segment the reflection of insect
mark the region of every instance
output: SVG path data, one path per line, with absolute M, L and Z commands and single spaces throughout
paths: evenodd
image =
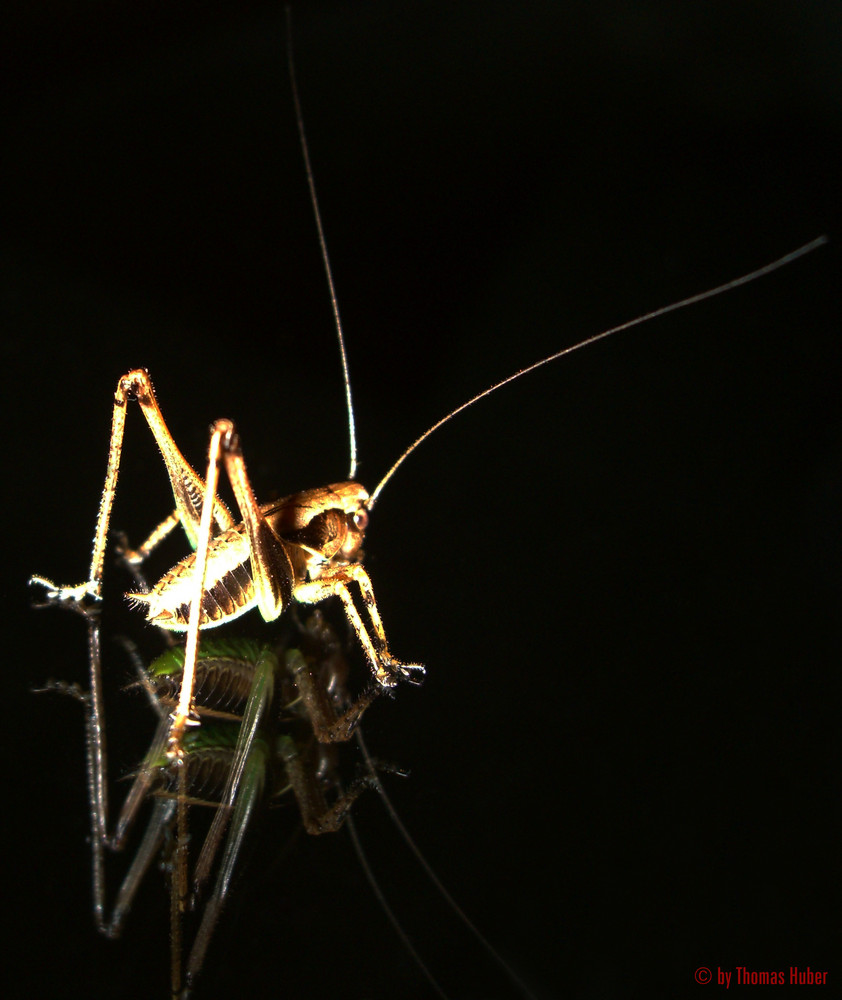
M 110 938 L 120 936 L 142 881 L 157 855 L 163 850 L 170 883 L 171 980 L 173 995 L 181 995 L 182 976 L 192 986 L 200 972 L 226 897 L 249 824 L 262 805 L 286 793 L 294 794 L 305 829 L 312 835 L 337 831 L 360 792 L 377 782 L 373 771 L 359 775 L 343 791 L 337 780 L 335 745 L 349 740 L 361 716 L 376 695 L 372 690 L 352 700 L 346 689 L 347 665 L 334 633 L 317 610 L 303 627 L 291 618 L 293 632 L 279 647 L 236 638 L 205 640 L 196 661 L 195 711 L 203 723 L 184 734 L 179 762 L 166 753 L 170 711 L 177 701 L 184 664 L 184 648 L 173 645 L 145 669 L 135 648 L 129 644 L 138 679 L 160 721 L 111 832 L 107 816 L 93 815 L 95 916 L 99 930 Z M 106 891 L 102 850 L 122 851 L 145 800 L 152 795 L 154 803 L 142 836 L 110 912 Z M 187 818 L 194 806 L 210 806 L 213 810 L 194 868 L 188 873 L 187 843 L 197 838 L 196 825 Z M 202 904 L 185 969 L 181 969 L 185 897 L 189 877 L 192 904 Z M 95 743 L 91 695 L 78 687 L 55 683 L 47 687 L 76 696 L 86 708 L 90 755 L 105 754 L 103 742 Z M 326 781 L 332 786 L 332 801 L 324 799 Z
M 436 563 L 439 572 L 450 574 L 455 568 L 454 576 L 459 572 L 464 572 L 466 556 L 463 552 L 453 552 L 457 545 L 473 547 L 477 545 L 487 546 L 487 551 L 492 552 L 498 557 L 501 553 L 500 541 L 505 541 L 498 535 L 484 532 L 477 538 L 466 538 L 461 534 L 457 541 L 451 536 L 446 539 L 448 550 L 446 560 L 439 557 L 439 553 L 436 553 Z M 504 686 L 499 674 L 492 675 L 490 671 L 486 674 L 484 670 L 484 663 L 481 659 L 479 668 L 463 652 L 460 665 L 465 675 L 472 675 L 472 684 L 478 697 L 478 686 L 494 684 L 499 687 Z M 423 630 L 428 629 L 430 633 L 441 630 L 440 618 L 435 620 L 425 619 L 423 621 L 430 621 L 430 625 L 418 629 L 421 639 L 417 639 L 413 632 L 413 644 L 409 647 L 414 649 L 414 643 L 421 641 L 418 649 L 419 657 L 423 654 L 429 655 L 429 645 Z M 466 771 L 464 782 L 468 782 L 474 769 L 482 767 L 486 751 L 484 748 L 481 752 L 484 756 L 478 760 L 470 759 L 466 753 L 456 757 L 456 766 Z M 494 618 L 490 616 L 487 618 L 476 618 L 477 626 L 463 620 L 457 620 L 460 632 L 482 631 L 483 633 L 494 631 L 488 622 L 496 623 Z M 500 635 L 500 658 L 509 664 L 513 655 L 517 656 L 517 649 L 512 650 L 511 645 L 507 640 L 508 630 L 506 630 L 506 635 Z M 522 526 L 524 521 L 522 507 L 519 501 L 516 510 L 510 502 L 503 508 L 506 518 L 517 518 Z M 517 712 L 522 718 L 530 716 L 528 706 L 524 705 L 522 700 L 518 699 L 513 711 Z M 382 573 L 387 565 L 391 568 L 391 559 L 387 560 L 381 548 L 380 555 L 381 565 L 377 572 L 372 569 L 372 575 L 377 579 L 378 573 Z M 544 547 L 536 546 L 536 552 L 534 558 L 541 560 L 545 569 L 548 557 Z M 522 696 L 524 692 L 522 678 L 522 664 L 517 662 L 516 666 L 518 670 L 517 693 Z M 512 583 L 518 587 L 518 593 L 522 592 L 522 583 L 527 578 L 520 572 L 517 577 Z M 535 657 L 528 657 L 526 661 L 526 668 L 529 672 L 534 669 Z M 455 616 L 459 609 L 451 606 L 445 610 L 445 614 Z M 463 712 L 467 712 L 467 706 L 476 704 L 466 699 L 463 703 Z M 499 451 L 500 459 L 504 461 L 507 456 L 505 447 Z M 535 465 L 534 470 L 537 475 L 542 475 L 544 467 Z M 518 484 L 518 497 L 520 497 L 524 477 L 520 477 Z M 551 677 L 558 677 L 559 673 L 553 665 L 550 669 Z M 388 336 L 379 330 L 377 336 L 378 340 L 386 340 Z M 274 459 L 274 453 L 262 448 L 258 450 L 260 455 L 272 454 Z M 570 491 L 575 493 L 578 489 L 578 482 L 572 482 Z M 508 591 L 509 600 L 515 600 L 514 587 Z M 394 628 L 390 623 L 393 619 L 387 615 L 387 624 L 389 624 L 390 636 Z M 501 532 L 505 530 L 505 523 L 501 516 L 499 524 Z M 499 744 L 500 736 L 499 731 L 494 731 L 494 737 Z M 380 596 L 381 602 L 386 600 L 381 586 Z M 541 671 L 540 676 L 545 680 L 547 675 L 547 671 Z M 556 650 L 557 643 L 553 642 L 551 647 L 552 653 Z M 390 587 L 391 593 L 400 592 L 398 588 Z M 446 362 L 450 358 L 441 354 L 442 362 Z M 458 812 L 452 809 L 449 814 L 458 817 Z M 465 524 L 464 518 L 458 518 L 456 523 Z M 506 683 L 515 683 L 509 674 Z M 506 692 L 509 700 L 514 700 L 511 692 Z M 576 438 L 576 430 L 571 432 L 571 438 Z M 42 569 L 42 562 L 32 564 Z M 389 413 L 388 406 L 379 412 Z M 483 589 L 487 589 L 487 581 L 483 581 Z M 495 602 L 494 606 L 489 600 L 489 606 L 499 607 Z M 400 651 L 401 646 L 396 642 L 396 648 Z M 486 746 L 491 740 L 490 735 L 486 741 Z M 403 576 L 403 570 L 409 567 L 402 567 L 400 572 Z M 455 675 L 457 671 L 450 671 L 451 676 Z M 467 846 L 463 850 L 463 854 L 467 854 Z M 531 542 L 530 538 L 527 534 L 526 541 Z M 482 566 L 489 566 L 489 562 L 485 562 Z M 310 482 L 323 480 L 318 479 L 306 481 Z M 185 391 L 185 399 L 190 395 Z M 400 635 L 400 631 L 396 631 L 395 636 Z M 404 551 L 397 549 L 393 547 L 393 551 Z M 472 579 L 470 586 L 475 587 Z M 114 371 L 119 371 L 115 364 Z M 499 564 L 494 562 L 495 568 Z M 413 525 L 419 522 L 414 520 Z M 430 662 L 439 662 L 434 659 Z M 468 730 L 470 726 L 463 727 Z M 475 676 L 480 672 L 480 677 Z M 459 496 L 465 496 L 460 492 Z M 495 509 L 500 510 L 499 505 Z M 404 528 L 410 527 L 404 524 Z M 472 780 L 470 784 L 476 784 Z M 546 630 L 541 628 L 542 633 Z M 472 563 L 470 569 L 474 568 Z M 502 409 L 505 404 L 501 404 Z M 493 541 L 493 545 L 488 543 Z M 559 729 L 563 728 L 560 724 Z
M 175 756 L 191 710 L 198 630 L 221 625 L 257 606 L 265 621 L 274 621 L 292 602 L 311 604 L 339 595 L 378 683 L 385 687 L 424 671 L 420 666 L 403 664 L 391 657 L 369 579 L 360 562 L 362 540 L 367 523 L 368 493 L 353 481 L 308 491 L 260 507 L 255 499 L 234 428 L 230 421 L 218 421 L 212 430 L 209 470 L 206 482 L 184 460 L 161 415 L 147 373 L 137 369 L 118 380 L 114 406 L 108 468 L 96 527 L 89 580 L 78 586 L 60 587 L 38 576 L 31 581 L 46 588 L 46 602 L 68 606 L 87 616 L 102 596 L 102 574 L 106 540 L 119 471 L 127 402 L 137 398 L 157 442 L 168 471 L 176 508 L 130 558 L 139 565 L 180 522 L 196 551 L 167 573 L 150 592 L 130 595 L 149 607 L 148 620 L 162 628 L 187 632 L 187 653 L 182 691 L 169 738 Z M 224 504 L 216 498 L 217 462 L 222 451 L 243 521 L 238 526 Z M 348 587 L 352 583 L 358 586 L 369 623 L 364 624 Z M 94 698 L 94 716 L 101 714 Z
M 377 691 L 424 669 L 401 663 L 390 656 L 368 576 L 359 564 L 362 540 L 371 507 L 398 467 L 432 432 L 467 407 L 521 375 L 616 332 L 755 279 L 820 245 L 820 239 L 751 274 L 604 332 L 554 354 L 481 392 L 425 431 L 400 457 L 370 495 L 354 482 L 301 493 L 261 507 L 254 498 L 232 423 L 218 420 L 212 429 L 207 477 L 202 480 L 183 459 L 162 418 L 145 371 L 132 371 L 119 381 L 114 406 L 108 468 L 95 535 L 90 577 L 85 584 L 62 588 L 39 576 L 31 582 L 46 589 L 46 602 L 81 612 L 88 624 L 91 690 L 82 696 L 88 708 L 88 758 L 96 921 L 104 933 L 116 934 L 152 857 L 174 824 L 177 831 L 171 854 L 172 883 L 171 923 L 173 995 L 181 994 L 181 922 L 188 894 L 187 858 L 187 806 L 202 796 L 190 788 L 191 774 L 222 758 L 221 800 L 193 875 L 193 896 L 202 888 L 230 823 L 216 884 L 205 910 L 188 965 L 188 981 L 199 972 L 225 897 L 244 832 L 267 765 L 266 744 L 260 733 L 278 663 L 265 652 L 229 648 L 230 676 L 248 669 L 248 694 L 234 711 L 234 727 L 190 730 L 213 705 L 196 697 L 207 683 L 209 662 L 216 670 L 221 648 L 213 644 L 199 651 L 199 632 L 258 607 L 266 621 L 275 620 L 291 601 L 314 603 L 339 595 L 371 667 Z M 112 838 L 107 831 L 107 804 L 99 623 L 106 536 L 117 480 L 127 402 L 137 397 L 165 460 L 177 508 L 127 560 L 137 567 L 180 521 L 197 553 L 183 560 L 150 591 L 131 595 L 149 606 L 149 620 L 163 628 L 187 632 L 185 654 L 178 664 L 178 700 L 171 718 L 161 710 L 162 722 Z M 103 848 L 122 845 L 125 831 L 150 786 L 163 775 L 171 786 L 157 805 L 110 920 L 105 919 Z M 296 770 L 300 741 L 287 739 L 282 755 L 308 830 L 335 829 L 371 776 L 360 780 L 331 807 L 312 808 L 323 766 Z M 296 683 L 316 739 L 346 739 L 375 694 L 370 691 L 337 721 L 322 714 L 337 679 L 330 678 L 311 691 Z M 221 452 L 244 522 L 238 526 L 215 493 Z M 363 624 L 347 586 L 358 585 L 372 631 Z M 319 824 L 318 812 L 334 819 Z M 162 699 L 156 691 L 152 700 L 157 709 Z

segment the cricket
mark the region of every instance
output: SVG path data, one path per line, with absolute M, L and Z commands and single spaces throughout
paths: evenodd
M 531 364 L 472 397 L 431 426 L 409 446 L 370 493 L 353 481 L 308 490 L 263 506 L 257 502 L 247 475 L 241 446 L 232 421 L 220 420 L 212 425 L 206 477 L 199 476 L 184 459 L 167 428 L 145 370 L 135 370 L 120 378 L 115 394 L 108 467 L 95 531 L 89 579 L 80 585 L 62 586 L 37 575 L 29 583 L 43 593 L 41 605 L 63 607 L 82 615 L 88 626 L 91 689 L 63 688 L 86 704 L 95 921 L 101 933 L 118 936 L 138 885 L 174 822 L 177 830 L 171 884 L 172 998 L 187 997 L 182 980 L 182 916 L 191 901 L 199 898 L 229 823 L 231 828 L 188 965 L 185 984 L 191 988 L 201 969 L 266 767 L 260 729 L 276 680 L 278 661 L 269 649 L 249 652 L 199 643 L 202 633 L 254 609 L 269 623 L 293 605 L 308 606 L 338 597 L 371 669 L 372 686 L 353 704 L 333 671 L 324 677 L 327 649 L 338 641 L 325 639 L 308 664 L 295 643 L 285 651 L 296 694 L 283 703 L 286 708 L 302 702 L 316 743 L 346 742 L 380 689 L 392 689 L 401 679 L 420 684 L 425 667 L 392 658 L 370 580 L 359 559 L 370 512 L 388 482 L 419 445 L 463 410 L 537 368 L 666 313 L 698 303 L 762 277 L 823 245 L 822 237 L 753 272 L 600 333 Z M 138 550 L 120 553 L 136 570 L 142 590 L 126 596 L 147 611 L 147 623 L 164 630 L 188 633 L 176 665 L 154 662 L 147 674 L 138 666 L 140 683 L 155 687 L 151 678 L 165 674 L 174 685 L 167 700 L 156 689 L 149 699 L 161 722 L 112 835 L 108 831 L 99 603 L 111 508 L 116 493 L 126 411 L 131 400 L 138 403 L 157 442 L 171 483 L 176 509 L 159 524 Z M 304 770 L 302 742 L 287 734 L 280 738 L 288 784 L 295 792 L 305 827 L 310 833 L 336 832 L 363 788 L 379 784 L 372 769 L 327 806 L 319 789 L 319 777 L 328 771 L 322 760 Z M 170 788 L 160 798 L 110 917 L 106 917 L 103 850 L 121 850 L 137 809 L 163 774 Z M 188 806 L 204 800 L 190 790 L 190 771 L 201 770 L 208 753 L 222 772 L 220 802 L 192 876 L 187 875 Z M 235 712 L 225 714 L 237 724 L 224 735 L 203 725 L 202 714 L 215 711 L 213 703 L 197 705 L 197 689 L 219 687 L 219 677 L 209 681 L 211 669 L 245 677 L 246 692 Z M 178 524 L 195 550 L 147 591 L 142 575 L 143 562 Z M 242 520 L 238 523 L 217 496 L 218 468 L 223 462 Z M 351 475 L 356 466 L 350 384 L 346 381 L 351 447 Z M 369 622 L 368 629 L 356 606 L 351 587 L 357 588 Z M 344 372 L 347 368 L 342 327 L 336 325 Z M 320 620 L 302 630 L 312 634 L 326 631 Z M 303 130 L 302 144 L 312 185 Z M 324 260 L 332 290 L 328 257 Z M 313 202 L 320 230 L 318 203 Z
M 535 358 L 527 352 L 517 369 L 486 386 L 469 386 L 462 399 L 409 440 L 386 469 L 373 470 L 358 443 L 354 393 L 354 330 L 342 322 L 317 188 L 319 166 L 310 155 L 289 27 L 287 60 L 302 157 L 335 327 L 335 386 L 345 396 L 347 463 L 323 484 L 290 481 L 280 456 L 257 454 L 236 417 L 215 415 L 200 456 L 180 441 L 168 422 L 168 394 L 155 391 L 156 371 L 132 361 L 110 386 L 85 386 L 110 406 L 111 435 L 100 444 L 87 434 L 78 445 L 107 455 L 87 577 L 66 584 L 39 565 L 29 582 L 34 607 L 70 611 L 86 629 L 88 678 L 82 685 L 45 675 L 37 690 L 77 702 L 83 715 L 94 928 L 106 938 L 131 940 L 137 900 L 158 881 L 161 919 L 169 939 L 169 954 L 149 956 L 172 1000 L 201 1000 L 213 983 L 214 969 L 238 932 L 229 918 L 250 871 L 249 846 L 266 826 L 298 826 L 309 839 L 337 840 L 348 830 L 368 879 L 384 844 L 359 845 L 353 815 L 361 804 L 380 800 L 392 817 L 391 790 L 412 784 L 416 763 L 402 760 L 398 738 L 381 758 L 382 732 L 371 750 L 367 726 L 373 713 L 386 729 L 390 711 L 423 694 L 439 670 L 425 643 L 428 622 L 409 638 L 392 632 L 387 605 L 400 600 L 400 572 L 412 573 L 413 562 L 435 557 L 422 546 L 380 551 L 377 542 L 378 513 L 390 503 L 393 479 L 411 478 L 417 452 L 434 452 L 442 429 L 457 438 L 465 410 L 481 413 L 489 397 L 504 398 L 508 387 L 551 365 L 567 379 L 573 355 L 604 351 L 640 326 L 763 281 L 828 242 L 823 235 L 713 284 Z M 151 510 L 145 538 L 122 535 L 118 511 L 130 424 L 145 425 L 160 455 L 160 467 L 149 472 L 169 482 L 171 509 Z M 149 742 L 130 774 L 121 773 L 119 805 L 114 809 L 115 767 L 109 764 L 109 744 L 121 724 L 105 691 L 114 660 L 124 672 L 121 697 L 147 706 Z M 484 936 L 482 914 L 462 913 L 433 873 L 435 901 L 468 930 L 505 994 L 535 1000 L 549 995 L 510 959 L 503 942 Z M 390 908 L 400 894 L 378 885 L 384 899 L 383 929 L 365 925 L 371 946 L 402 952 L 427 995 L 458 999 L 437 976 L 435 954 L 425 954 Z M 277 473 L 278 492 L 265 496 L 249 470 L 269 462 Z M 277 995 L 283 995 L 283 950 L 307 945 L 283 940 L 272 945 L 278 957 Z M 112 609 L 126 607 L 130 634 L 111 634 Z M 428 863 L 396 816 L 399 831 L 426 871 Z M 160 572 L 161 552 L 181 549 L 169 571 Z M 476 662 L 464 664 L 480 683 L 492 683 Z M 550 624 L 526 617 L 524 628 L 551 631 Z M 529 483 L 517 501 L 518 512 L 529 507 Z M 537 545 L 537 558 L 552 560 L 552 546 Z M 477 626 L 444 608 L 460 629 Z M 513 686 L 520 695 L 530 689 L 522 676 Z M 115 579 L 131 581 L 125 588 L 109 587 Z M 471 539 L 466 548 L 491 542 Z

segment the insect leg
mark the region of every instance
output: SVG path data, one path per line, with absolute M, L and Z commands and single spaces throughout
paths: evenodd
M 126 406 L 128 395 L 125 379 L 120 379 L 115 393 L 107 470 L 96 523 L 89 576 L 86 582 L 71 586 L 59 586 L 46 578 L 35 576 L 30 579 L 30 585 L 42 586 L 46 590 L 43 606 L 58 604 L 79 612 L 89 620 L 88 613 L 92 602 L 97 603 L 101 598 L 102 573 L 108 528 L 118 477 L 124 431 Z
M 123 442 L 127 401 L 137 399 L 165 462 L 176 503 L 176 514 L 195 548 L 204 483 L 182 456 L 169 431 L 158 406 L 148 374 L 139 368 L 119 378 L 115 392 L 107 467 L 94 534 L 91 564 L 87 581 L 78 585 L 60 586 L 47 578 L 37 576 L 31 577 L 30 584 L 45 588 L 44 605 L 61 604 L 85 615 L 92 601 L 100 601 L 105 547 L 118 478 Z M 169 533 L 175 525 L 174 515 L 170 515 L 149 537 L 138 552 L 143 557 Z M 215 501 L 214 516 L 219 529 L 233 526 L 231 515 L 220 501 Z
M 149 555 L 171 532 L 180 522 L 178 510 L 174 511 L 152 531 L 143 543 L 136 549 L 130 548 L 124 534 L 120 533 L 116 536 L 117 540 L 118 553 L 121 557 L 130 571 L 135 567 L 140 567 Z
M 328 804 L 325 799 L 314 761 L 314 755 L 303 753 L 292 738 L 285 737 L 279 740 L 279 752 L 284 764 L 290 788 L 295 796 L 304 826 L 308 833 L 315 836 L 339 830 L 357 798 L 367 789 L 376 787 L 378 779 L 374 773 L 366 773 L 355 779 L 334 802 Z
M 176 512 L 193 548 L 197 548 L 203 497 L 206 484 L 183 457 L 168 428 L 159 407 L 148 373 L 141 368 L 127 374 L 121 381 L 124 391 L 138 402 L 159 449 L 167 471 L 176 505 Z M 139 551 L 147 554 L 175 526 L 171 516 L 155 529 Z M 217 531 L 233 527 L 231 514 L 220 500 L 214 497 L 213 516 Z
M 170 895 L 171 989 L 174 998 L 181 992 L 183 915 L 187 905 L 188 887 L 187 855 L 189 839 L 187 770 L 183 745 L 184 730 L 190 725 L 198 725 L 198 720 L 192 709 L 194 681 L 198 653 L 201 598 L 204 589 L 209 544 L 212 533 L 212 524 L 217 510 L 216 489 L 218 478 L 218 461 L 222 438 L 231 433 L 233 429 L 229 421 L 218 421 L 213 425 L 209 449 L 207 478 L 202 484 L 200 514 L 196 538 L 195 588 L 189 616 L 179 700 L 170 720 L 167 755 L 175 771 L 177 791 L 175 813 L 176 841 L 172 859 Z M 194 512 L 199 498 L 190 496 Z
M 83 704 L 86 722 L 86 749 L 90 814 L 94 911 L 95 925 L 100 932 L 110 937 L 118 936 L 137 889 L 160 843 L 169 820 L 156 813 L 150 819 L 143 841 L 120 888 L 116 904 L 110 915 L 106 916 L 106 894 L 104 860 L 104 850 L 120 851 L 124 846 L 130 829 L 141 807 L 148 797 L 154 776 L 153 762 L 164 753 L 170 723 L 161 706 L 154 702 L 160 718 L 158 728 L 147 755 L 134 780 L 122 807 L 113 834 L 108 830 L 105 740 L 104 732 L 97 732 L 94 698 L 91 691 L 82 689 L 79 685 L 50 681 L 41 691 L 54 691 L 72 696 Z M 140 674 L 145 673 L 139 658 L 131 645 L 127 643 L 127 650 Z M 104 718 L 100 707 L 99 719 Z
M 425 669 L 422 665 L 405 663 L 392 657 L 388 647 L 385 632 L 368 575 L 360 563 L 352 563 L 348 565 L 329 568 L 317 579 L 298 586 L 295 593 L 296 600 L 304 604 L 318 603 L 333 595 L 339 596 L 343 603 L 347 618 L 356 633 L 370 663 L 375 678 L 382 687 L 393 687 L 401 678 L 419 684 L 423 679 Z M 373 637 L 366 628 L 360 616 L 348 587 L 349 583 L 357 583 L 373 629 Z
M 274 652 L 267 647 L 260 650 L 254 666 L 254 673 L 251 688 L 240 725 L 232 762 L 219 805 L 197 861 L 193 879 L 193 894 L 198 894 L 211 869 L 221 840 L 238 797 L 241 781 L 250 756 L 257 732 L 262 722 L 266 709 L 273 697 L 275 676 L 278 669 L 278 659 Z
M 377 687 L 362 693 L 339 717 L 328 689 L 334 686 L 330 681 L 342 682 L 338 675 L 345 670 L 344 658 L 335 656 L 337 643 L 332 631 L 319 613 L 315 612 L 308 623 L 301 637 L 317 648 L 318 656 L 306 656 L 298 649 L 288 649 L 285 654 L 285 665 L 294 682 L 317 740 L 322 743 L 347 742 L 364 712 L 382 690 Z M 193 878 L 193 894 L 197 895 L 209 874 L 237 797 L 240 783 L 256 735 L 262 724 L 266 708 L 273 698 L 275 678 L 279 669 L 278 658 L 270 648 L 264 647 L 257 653 L 249 696 L 243 713 L 231 766 L 217 811 L 197 862 Z M 330 671 L 329 683 L 325 683 L 322 669 L 327 664 Z M 312 807 L 307 814 L 315 817 L 318 810 Z M 328 812 L 322 800 L 322 812 Z
M 108 934 L 105 912 L 105 872 L 104 851 L 107 841 L 106 831 L 108 806 L 107 799 L 105 734 L 102 723 L 103 709 L 100 673 L 99 614 L 95 606 L 84 611 L 88 626 L 88 641 L 90 689 L 84 690 L 80 685 L 51 681 L 37 691 L 54 691 L 72 696 L 82 704 L 85 712 L 85 739 L 91 854 L 92 887 L 94 922 L 98 931 Z M 74 603 L 61 606 L 77 607 Z
M 57 605 L 81 613 L 87 622 L 90 688 L 83 698 L 86 715 L 86 748 L 92 855 L 92 870 L 95 922 L 98 929 L 107 933 L 105 918 L 105 883 L 103 849 L 107 839 L 106 745 L 102 686 L 99 605 L 101 598 L 103 564 L 109 524 L 118 479 L 125 423 L 126 405 L 132 391 L 131 376 L 125 376 L 118 381 L 115 393 L 106 474 L 94 534 L 91 562 L 87 582 L 73 586 L 60 586 L 43 577 L 32 577 L 29 584 L 45 588 L 45 596 L 42 606 Z
M 363 692 L 342 714 L 338 716 L 333 702 L 323 684 L 319 683 L 307 658 L 298 649 L 290 649 L 285 653 L 286 668 L 294 678 L 297 691 L 304 705 L 316 739 L 321 743 L 348 742 L 364 712 L 377 697 L 382 688 L 371 688 Z
M 176 802 L 172 799 L 159 799 L 155 803 L 141 842 L 133 857 L 129 868 L 120 887 L 115 905 L 105 931 L 109 937 L 116 938 L 121 934 L 124 922 L 130 910 L 136 894 L 150 866 L 157 856 L 167 831 L 171 826 L 176 810 Z
M 220 808 L 216 815 L 230 814 L 230 825 L 213 891 L 206 903 L 186 968 L 186 980 L 188 987 L 192 986 L 202 967 L 210 941 L 224 905 L 243 840 L 256 804 L 261 796 L 267 764 L 265 757 L 266 745 L 261 740 L 252 743 L 243 761 L 238 791 L 229 809 Z M 293 737 L 279 737 L 278 748 L 286 769 L 289 784 L 295 795 L 305 827 L 310 834 L 333 832 L 340 827 L 355 801 L 365 789 L 374 785 L 376 778 L 370 775 L 360 777 L 333 803 L 328 805 L 325 801 L 312 755 L 301 754 Z
M 200 926 L 193 943 L 186 969 L 186 981 L 189 989 L 202 967 L 208 946 L 225 900 L 242 843 L 254 808 L 262 793 L 266 764 L 263 753 L 253 744 L 243 762 L 241 779 L 231 815 L 231 823 L 213 893 L 205 905 Z
M 247 472 L 238 436 L 232 428 L 222 441 L 226 471 L 245 525 L 249 543 L 251 567 L 257 605 L 264 620 L 273 622 L 292 601 L 295 573 L 288 550 L 270 527 L 256 500 Z

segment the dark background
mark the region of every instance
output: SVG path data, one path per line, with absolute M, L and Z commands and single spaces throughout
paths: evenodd
M 428 664 L 428 682 L 371 711 L 368 743 L 413 774 L 388 783 L 405 821 L 456 898 L 541 998 L 683 995 L 697 967 L 824 968 L 839 982 L 838 754 L 840 417 L 839 240 L 840 21 L 837 4 L 601 3 L 316 3 L 295 11 L 295 48 L 304 113 L 348 343 L 362 460 L 358 478 L 371 488 L 407 442 L 450 408 L 516 368 L 612 324 L 742 274 L 827 231 L 835 243 L 759 283 L 598 345 L 511 386 L 438 433 L 393 480 L 372 518 L 367 561 L 395 653 Z M 84 577 L 105 462 L 111 392 L 121 372 L 147 365 L 173 432 L 189 459 L 201 465 L 212 418 L 236 418 L 259 498 L 346 478 L 347 456 L 339 366 L 286 77 L 283 17 L 278 4 L 153 2 L 113 5 L 80 1 L 31 4 L 7 18 L 3 280 L 8 624 L 6 760 L 7 914 L 20 930 L 21 979 L 5 996 L 165 998 L 168 981 L 164 881 L 153 877 L 120 944 L 98 939 L 90 915 L 81 711 L 72 702 L 28 693 L 47 676 L 85 679 L 84 628 L 69 616 L 28 610 L 25 580 L 34 571 L 71 583 Z M 265 823 L 214 943 L 199 998 L 430 997 L 367 889 L 345 834 L 286 846 L 295 819 L 281 810 Z M 369 796 L 357 819 L 385 891 L 450 998 L 509 997 L 504 979 L 467 941 Z M 113 521 L 137 540 L 170 509 L 165 476 L 138 414 L 131 412 L 123 485 Z M 131 769 L 149 723 L 137 709 L 115 740 L 113 774 Z M 128 669 L 109 646 L 115 688 Z

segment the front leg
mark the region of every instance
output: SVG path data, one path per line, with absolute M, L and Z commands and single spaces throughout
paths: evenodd
M 390 652 L 369 576 L 361 564 L 353 563 L 348 565 L 326 568 L 320 577 L 315 580 L 298 585 L 293 593 L 296 601 L 305 604 L 313 604 L 321 602 L 331 596 L 337 596 L 342 600 L 346 615 L 362 646 L 376 680 L 382 687 L 391 688 L 403 679 L 418 685 L 422 682 L 425 672 L 424 665 L 405 663 L 394 658 Z M 349 583 L 357 583 L 372 627 L 371 633 L 366 627 L 358 611 L 348 587 Z

